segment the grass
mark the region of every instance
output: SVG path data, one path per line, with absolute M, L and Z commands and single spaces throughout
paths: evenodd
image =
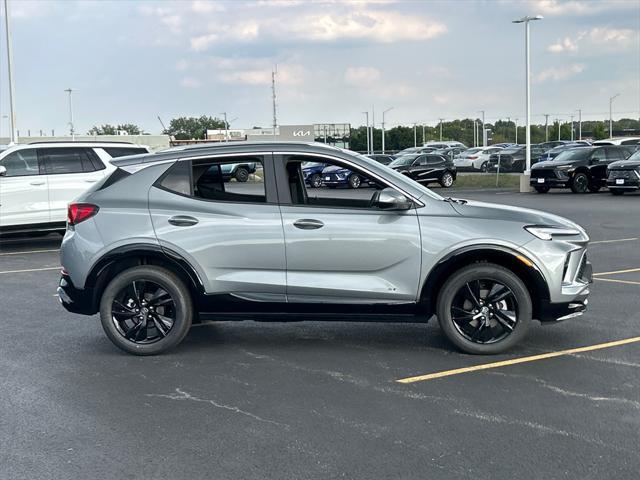
M 496 185 L 496 173 L 475 174 L 471 174 L 458 174 L 453 186 L 456 188 L 519 188 L 519 174 L 500 174 Z

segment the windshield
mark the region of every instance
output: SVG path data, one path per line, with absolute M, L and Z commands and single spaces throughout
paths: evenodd
M 575 149 L 565 150 L 556 157 L 553 161 L 557 162 L 577 160 L 584 159 L 588 157 L 592 150 L 585 148 L 577 148 Z
M 392 161 L 389 165 L 390 167 L 397 166 L 402 166 L 409 165 L 413 162 L 416 157 L 417 159 L 417 155 L 404 155 Z
M 302 168 L 305 168 L 318 167 L 323 165 L 325 165 L 319 162 L 303 162 L 302 164 Z

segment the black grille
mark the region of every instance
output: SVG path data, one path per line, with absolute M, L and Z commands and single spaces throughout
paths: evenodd
M 554 170 L 550 170 L 534 169 L 536 170 L 532 170 L 531 175 L 532 178 L 557 178 L 556 172 Z
M 630 179 L 632 178 L 634 173 L 633 170 L 611 170 L 609 173 L 609 178 L 615 179 L 618 178 Z

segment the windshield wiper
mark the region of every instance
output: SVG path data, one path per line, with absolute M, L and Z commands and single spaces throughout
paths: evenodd
M 468 203 L 468 201 L 463 199 L 459 199 L 450 197 L 446 197 L 445 196 L 444 201 L 451 203 L 455 203 L 464 205 L 464 204 Z

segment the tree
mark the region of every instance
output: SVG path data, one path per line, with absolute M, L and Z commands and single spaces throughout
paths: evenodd
M 88 135 L 118 135 L 118 131 L 126 131 L 130 135 L 139 135 L 143 134 L 142 129 L 138 126 L 134 124 L 119 124 L 116 126 L 109 124 L 104 124 L 100 126 L 95 126 L 89 130 Z
M 178 140 L 201 139 L 205 139 L 207 129 L 225 129 L 225 122 L 221 119 L 203 115 L 200 117 L 179 117 L 171 120 L 169 126 L 164 133 L 172 136 Z
M 598 122 L 594 124 L 592 134 L 595 140 L 599 140 L 608 138 L 608 132 L 605 128 L 603 124 L 604 123 Z

